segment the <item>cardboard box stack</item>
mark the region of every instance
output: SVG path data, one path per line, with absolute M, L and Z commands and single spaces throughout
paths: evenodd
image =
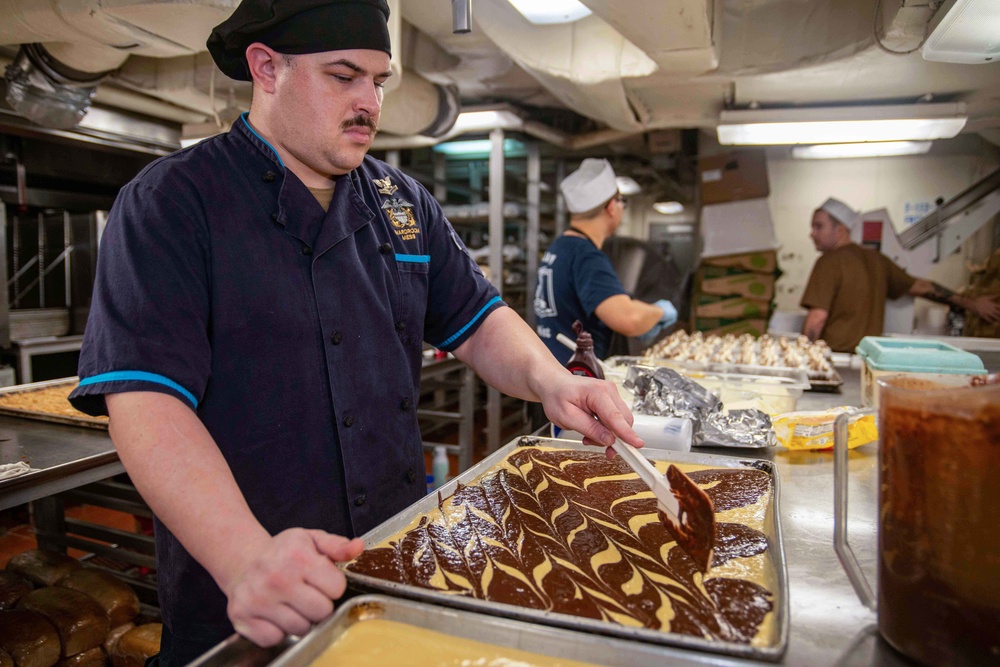
M 700 264 L 693 281 L 692 318 L 694 330 L 717 335 L 750 333 L 756 336 L 766 333 L 769 319 L 772 314 L 775 282 L 780 273 L 776 255 L 777 244 L 767 201 L 769 191 L 764 152 L 759 150 L 734 152 L 724 155 L 707 157 L 699 159 L 699 176 L 702 207 L 701 227 L 702 249 Z

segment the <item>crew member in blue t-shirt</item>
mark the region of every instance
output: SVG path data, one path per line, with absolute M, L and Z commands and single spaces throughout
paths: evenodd
M 598 358 L 605 358 L 612 331 L 631 337 L 638 337 L 645 347 L 652 344 L 660 334 L 677 320 L 677 311 L 671 302 L 664 299 L 650 304 L 631 298 L 620 282 L 610 260 L 601 250 L 603 242 L 614 233 L 621 224 L 625 203 L 618 190 L 615 174 L 607 159 L 584 159 L 579 169 L 560 182 L 560 188 L 571 216 L 569 229 L 550 246 L 540 265 L 534 302 L 538 334 L 561 364 L 565 364 L 573 353 L 556 339 L 559 332 L 575 340 L 572 324 L 579 319 L 594 340 L 594 351 Z

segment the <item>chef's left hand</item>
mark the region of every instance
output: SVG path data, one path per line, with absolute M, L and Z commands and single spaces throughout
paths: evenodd
M 585 444 L 606 447 L 609 459 L 615 455 L 610 447 L 614 444 L 616 435 L 624 441 L 638 448 L 643 446 L 643 442 L 632 428 L 633 417 L 627 405 L 621 398 L 615 385 L 608 381 L 578 376 L 567 372 L 556 374 L 547 381 L 545 390 L 539 393 L 547 418 L 559 427 L 576 431 L 583 435 Z

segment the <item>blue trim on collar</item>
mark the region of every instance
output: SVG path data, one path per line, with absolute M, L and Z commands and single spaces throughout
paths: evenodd
M 256 132 L 249 123 L 247 119 L 249 112 L 243 112 L 240 117 L 247 129 L 273 152 L 279 164 L 282 168 L 286 168 L 280 156 L 270 143 L 268 142 Z
M 495 296 L 481 308 L 471 320 L 456 333 L 441 343 L 433 346 L 440 349 L 445 347 L 465 333 L 475 322 L 479 320 L 486 311 L 493 305 L 498 302 L 502 302 L 500 296 Z
M 395 258 L 398 262 L 415 263 L 429 263 L 430 259 L 430 255 L 422 255 L 400 254 L 395 254 Z
M 177 383 L 162 375 L 141 371 L 114 371 L 93 376 L 80 380 L 79 386 L 85 386 L 98 383 L 121 381 L 145 381 L 163 385 L 181 393 L 191 403 L 193 407 L 197 409 L 198 402 L 194 395 L 189 391 Z

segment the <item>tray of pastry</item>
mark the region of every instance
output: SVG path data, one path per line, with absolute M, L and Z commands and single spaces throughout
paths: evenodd
M 0 414 L 51 422 L 107 430 L 108 424 L 108 417 L 93 417 L 74 409 L 68 400 L 68 396 L 78 384 L 78 377 L 63 378 L 0 388 Z
M 378 665 L 382 667 L 434 667 L 441 665 L 527 665 L 534 667 L 644 667 L 651 664 L 716 665 L 715 659 L 686 651 L 612 638 L 381 595 L 361 595 L 337 604 L 334 614 L 302 637 L 270 651 L 258 648 L 235 635 L 193 663 L 189 667 L 229 667 L 236 664 L 246 667 L 334 667 L 342 665 Z
M 514 440 L 439 489 L 362 536 L 369 547 L 355 560 L 343 565 L 351 589 L 397 596 L 533 623 L 656 645 L 775 661 L 785 652 L 788 633 L 788 588 L 778 509 L 780 487 L 773 462 L 724 456 L 645 449 L 644 454 L 664 473 L 669 462 L 677 465 L 709 493 L 716 510 L 715 556 L 704 576 L 657 517 L 655 496 L 620 458 L 608 461 L 603 450 L 567 440 L 524 437 Z
M 767 334 L 757 337 L 747 334 L 737 336 L 733 334 L 717 335 L 700 332 L 689 334 L 681 330 L 654 343 L 643 354 L 644 363 L 660 360 L 708 365 L 711 370 L 727 370 L 738 373 L 744 367 L 748 373 L 759 373 L 761 368 L 790 369 L 800 370 L 806 373 L 813 390 L 832 390 L 844 383 L 831 363 L 832 351 L 823 340 L 810 341 L 805 335 Z
M 774 378 L 786 381 L 808 383 L 809 390 L 822 391 L 834 391 L 843 384 L 843 379 L 832 364 L 822 371 L 810 370 L 785 366 L 768 366 L 723 362 L 686 360 L 635 356 L 613 356 L 603 362 L 611 368 L 620 368 L 632 365 L 657 366 L 664 366 L 685 374 L 700 373 L 725 373 Z

